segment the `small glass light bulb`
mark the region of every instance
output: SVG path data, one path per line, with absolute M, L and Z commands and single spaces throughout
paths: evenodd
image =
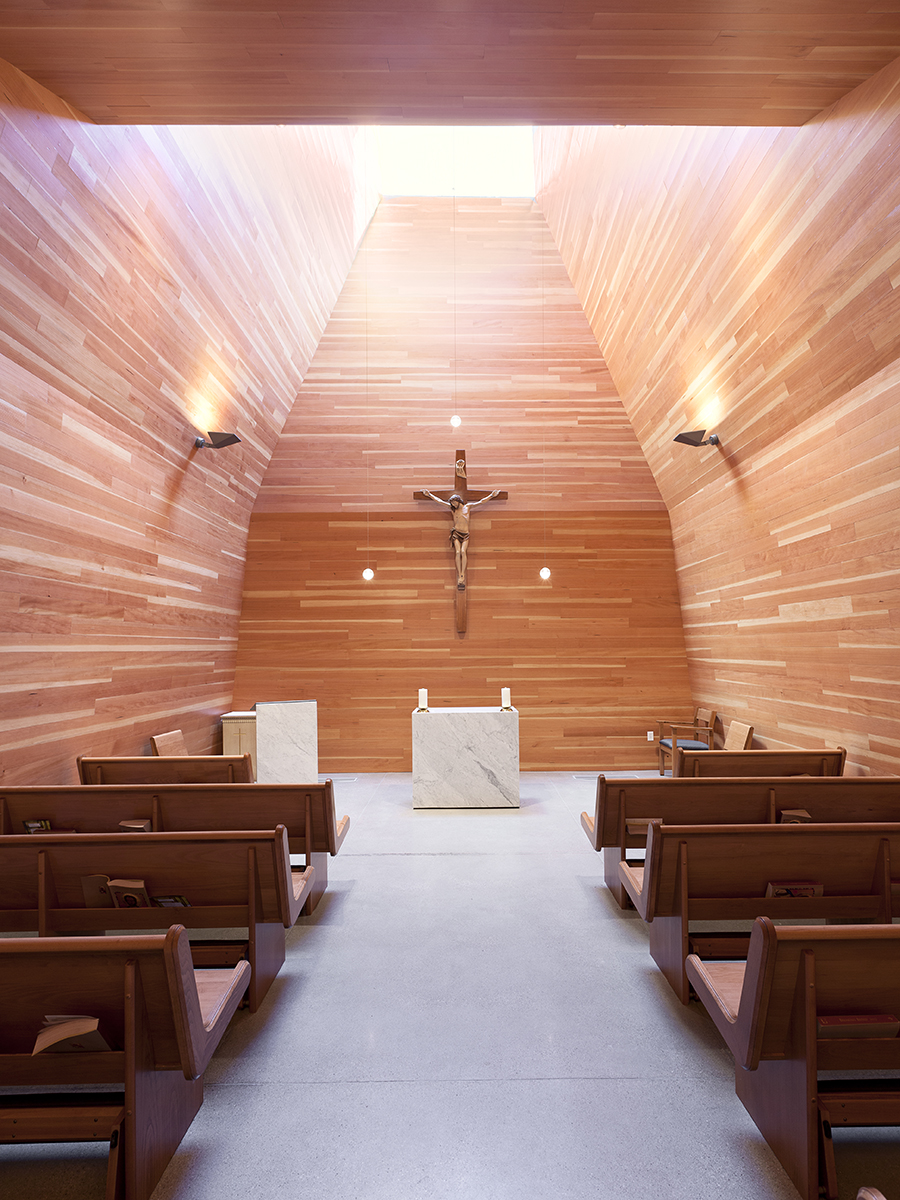
M 541 568 L 539 573 L 542 580 L 547 580 L 551 577 L 551 573 L 550 568 L 545 566 Z
M 374 570 L 368 567 L 363 570 L 363 578 L 368 581 L 372 580 L 374 577 Z
M 451 426 L 458 428 L 461 424 L 461 417 L 458 415 L 453 415 L 450 420 Z

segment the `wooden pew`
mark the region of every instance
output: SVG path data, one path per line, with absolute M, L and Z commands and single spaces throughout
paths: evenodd
M 283 824 L 287 829 L 290 854 L 305 855 L 306 865 L 314 868 L 313 882 L 304 905 L 304 916 L 312 912 L 327 888 L 329 857 L 338 854 L 349 829 L 349 816 L 336 820 L 333 784 L 330 779 L 320 784 L 162 784 L 0 788 L 0 835 L 25 833 L 24 821 L 48 819 L 52 829 L 71 829 L 86 833 L 116 832 L 120 821 L 150 818 L 153 831 L 177 831 L 270 829 Z
M 187 929 L 248 928 L 246 954 L 252 968 L 248 997 L 251 1010 L 255 1012 L 285 959 L 285 930 L 296 922 L 314 879 L 314 869 L 291 873 L 286 830 L 281 826 L 269 831 L 180 833 L 0 835 L 0 930 L 15 932 L 36 930 L 40 936 L 160 929 L 176 917 Z M 114 878 L 143 879 L 150 896 L 185 896 L 191 907 L 86 908 L 81 877 L 102 874 Z M 214 942 L 194 945 L 196 961 L 210 966 L 244 950 L 244 944 Z
M 861 1072 L 874 1068 L 900 1070 L 900 1037 L 822 1037 L 817 1017 L 900 1014 L 900 926 L 777 927 L 761 916 L 753 929 L 746 963 L 713 963 L 692 955 L 687 959 L 687 976 L 735 1057 L 736 1092 L 804 1200 L 818 1200 L 821 1186 L 828 1200 L 838 1196 L 831 1128 L 835 1126 L 900 1125 L 900 1081 L 871 1078 L 858 1081 L 818 1079 L 821 1071 Z
M 721 750 L 701 751 L 678 749 L 673 759 L 673 777 L 740 776 L 842 776 L 847 752 L 841 747 L 825 750 L 756 750 L 734 751 Z
M 33 1090 L 0 1098 L 0 1144 L 106 1140 L 110 1143 L 106 1200 L 148 1200 L 203 1101 L 203 1074 L 246 988 L 251 966 L 246 961 L 226 970 L 194 970 L 185 927 L 175 924 L 164 935 L 0 940 L 0 1086 Z M 113 1049 L 101 1052 L 31 1053 L 43 1016 L 55 1012 L 96 1016 Z M 70 1089 L 39 1094 L 34 1088 Z
M 757 916 L 804 921 L 818 919 L 887 923 L 892 920 L 892 856 L 895 875 L 900 876 L 900 824 L 666 826 L 653 819 L 648 828 L 645 866 L 619 863 L 620 881 L 649 929 L 651 955 L 683 1003 L 688 1004 L 689 988 L 683 963 L 693 950 L 709 958 L 742 957 L 746 950 L 746 935 L 690 934 L 691 921 L 754 920 Z M 824 894 L 815 897 L 766 896 L 768 883 L 802 881 L 823 884 Z
M 188 756 L 184 755 L 101 758 L 78 756 L 77 764 L 81 784 L 99 784 L 230 783 L 252 783 L 254 778 L 250 753 L 236 756 L 213 755 L 209 756 Z
M 668 825 L 681 825 L 777 823 L 785 810 L 807 810 L 813 823 L 900 821 L 900 780 L 896 777 L 818 777 L 662 779 L 650 778 L 607 780 L 601 773 L 597 781 L 594 816 L 583 811 L 580 822 L 594 849 L 603 852 L 605 882 L 622 908 L 629 904 L 618 874 L 618 863 L 627 858 L 627 851 L 645 847 L 647 820 L 655 818 Z M 0 798 L 0 818 L 2 822 L 2 802 Z

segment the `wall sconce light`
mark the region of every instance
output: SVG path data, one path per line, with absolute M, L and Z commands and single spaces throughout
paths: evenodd
M 211 448 L 220 449 L 235 444 L 240 443 L 241 439 L 235 433 L 225 432 L 209 431 L 208 436 L 209 440 L 199 436 L 195 439 L 194 444 L 196 448 Z
M 697 447 L 709 445 L 718 445 L 720 440 L 718 436 L 714 433 L 710 434 L 709 438 L 704 441 L 705 430 L 697 430 L 699 431 L 683 432 L 676 436 L 673 440 L 676 442 Z

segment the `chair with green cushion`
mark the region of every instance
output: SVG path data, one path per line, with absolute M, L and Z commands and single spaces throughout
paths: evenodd
M 673 744 L 685 749 L 708 750 L 713 748 L 714 728 L 717 715 L 715 711 L 697 707 L 693 723 L 675 723 L 663 720 L 658 721 L 660 730 L 658 741 L 659 769 L 660 776 L 665 774 L 667 758 L 671 759 L 673 754 Z M 663 736 L 668 728 L 670 736 Z

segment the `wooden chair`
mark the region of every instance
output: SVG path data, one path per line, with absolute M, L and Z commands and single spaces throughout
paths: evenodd
M 746 956 L 746 933 L 694 933 L 690 924 L 699 921 L 752 921 L 758 916 L 780 919 L 891 923 L 892 915 L 891 861 L 900 862 L 900 824 L 666 826 L 651 820 L 648 829 L 645 865 L 619 863 L 620 880 L 641 917 L 649 926 L 650 954 L 684 1005 L 691 998 L 684 963 L 692 951 L 709 958 L 733 958 Z M 823 886 L 821 895 L 766 895 L 770 883 L 805 881 Z
M 156 756 L 188 756 L 188 751 L 182 730 L 179 729 L 156 735 L 150 737 L 152 754 Z
M 896 1079 L 819 1080 L 819 1071 L 859 1072 L 900 1068 L 900 1036 L 825 1037 L 819 1019 L 828 1016 L 900 1015 L 900 926 L 776 927 L 764 916 L 755 921 L 746 962 L 712 963 L 691 954 L 686 963 L 687 976 L 734 1056 L 736 1092 L 804 1200 L 818 1200 L 821 1186 L 828 1200 L 838 1196 L 831 1128 L 900 1124 L 900 1084 Z
M 660 776 L 665 773 L 666 760 L 672 758 L 674 746 L 699 750 L 712 749 L 713 745 L 716 716 L 715 711 L 697 707 L 694 721 L 690 723 L 675 723 L 659 720 L 659 734 L 657 743 Z M 668 736 L 664 736 L 666 729 L 670 731 Z M 694 734 L 692 737 L 680 735 Z
M 27 821 L 48 820 L 52 830 L 74 830 L 80 833 L 118 833 L 121 820 L 149 819 L 153 832 L 235 831 L 286 826 L 290 854 L 305 856 L 307 866 L 314 871 L 302 914 L 310 915 L 328 886 L 328 860 L 339 852 L 349 830 L 350 816 L 336 817 L 333 785 L 331 779 L 311 784 L 180 784 L 84 785 L 48 787 L 0 788 L 0 834 L 25 834 Z
M 673 766 L 673 777 L 740 776 L 754 777 L 803 775 L 807 776 L 842 775 L 846 758 L 846 750 L 841 747 L 823 750 L 801 750 L 795 749 L 773 750 L 714 750 L 699 754 L 693 751 L 677 750 Z
M 0 940 L 0 1086 L 32 1090 L 0 1098 L 0 1144 L 109 1140 L 106 1200 L 148 1200 L 204 1099 L 202 1076 L 246 989 L 250 968 L 246 961 L 226 970 L 194 970 L 185 927 L 176 924 L 160 935 Z M 103 1052 L 31 1053 L 43 1016 L 52 1012 L 96 1016 L 112 1048 Z M 53 1092 L 36 1093 L 35 1088 L 54 1088 Z
M 178 922 L 192 930 L 247 928 L 246 940 L 193 943 L 192 950 L 198 965 L 230 964 L 246 955 L 252 968 L 248 996 L 251 1011 L 256 1011 L 285 960 L 285 930 L 297 921 L 314 881 L 314 869 L 291 872 L 286 831 L 282 825 L 273 830 L 182 833 L 48 834 L 0 837 L 0 929 L 9 932 L 37 931 L 41 937 L 90 933 L 155 931 L 169 924 L 176 913 Z M 185 896 L 190 907 L 86 907 L 82 878 L 95 875 L 143 880 L 150 896 Z
M 228 783 L 252 783 L 254 778 L 251 757 L 248 753 L 236 756 L 146 756 L 101 758 L 78 756 L 77 763 L 80 781 L 85 784 Z
M 581 823 L 594 849 L 603 853 L 604 880 L 621 908 L 629 903 L 619 878 L 618 863 L 628 858 L 628 853 L 645 847 L 649 819 L 656 819 L 667 825 L 778 824 L 786 810 L 806 810 L 812 823 L 900 822 L 900 781 L 895 777 L 798 776 L 773 778 L 737 777 L 607 779 L 602 775 L 598 776 L 594 814 L 581 813 Z M 34 806 L 21 805 L 22 819 L 36 815 Z M 3 823 L 3 795 L 0 791 L 0 832 L 10 831 Z

